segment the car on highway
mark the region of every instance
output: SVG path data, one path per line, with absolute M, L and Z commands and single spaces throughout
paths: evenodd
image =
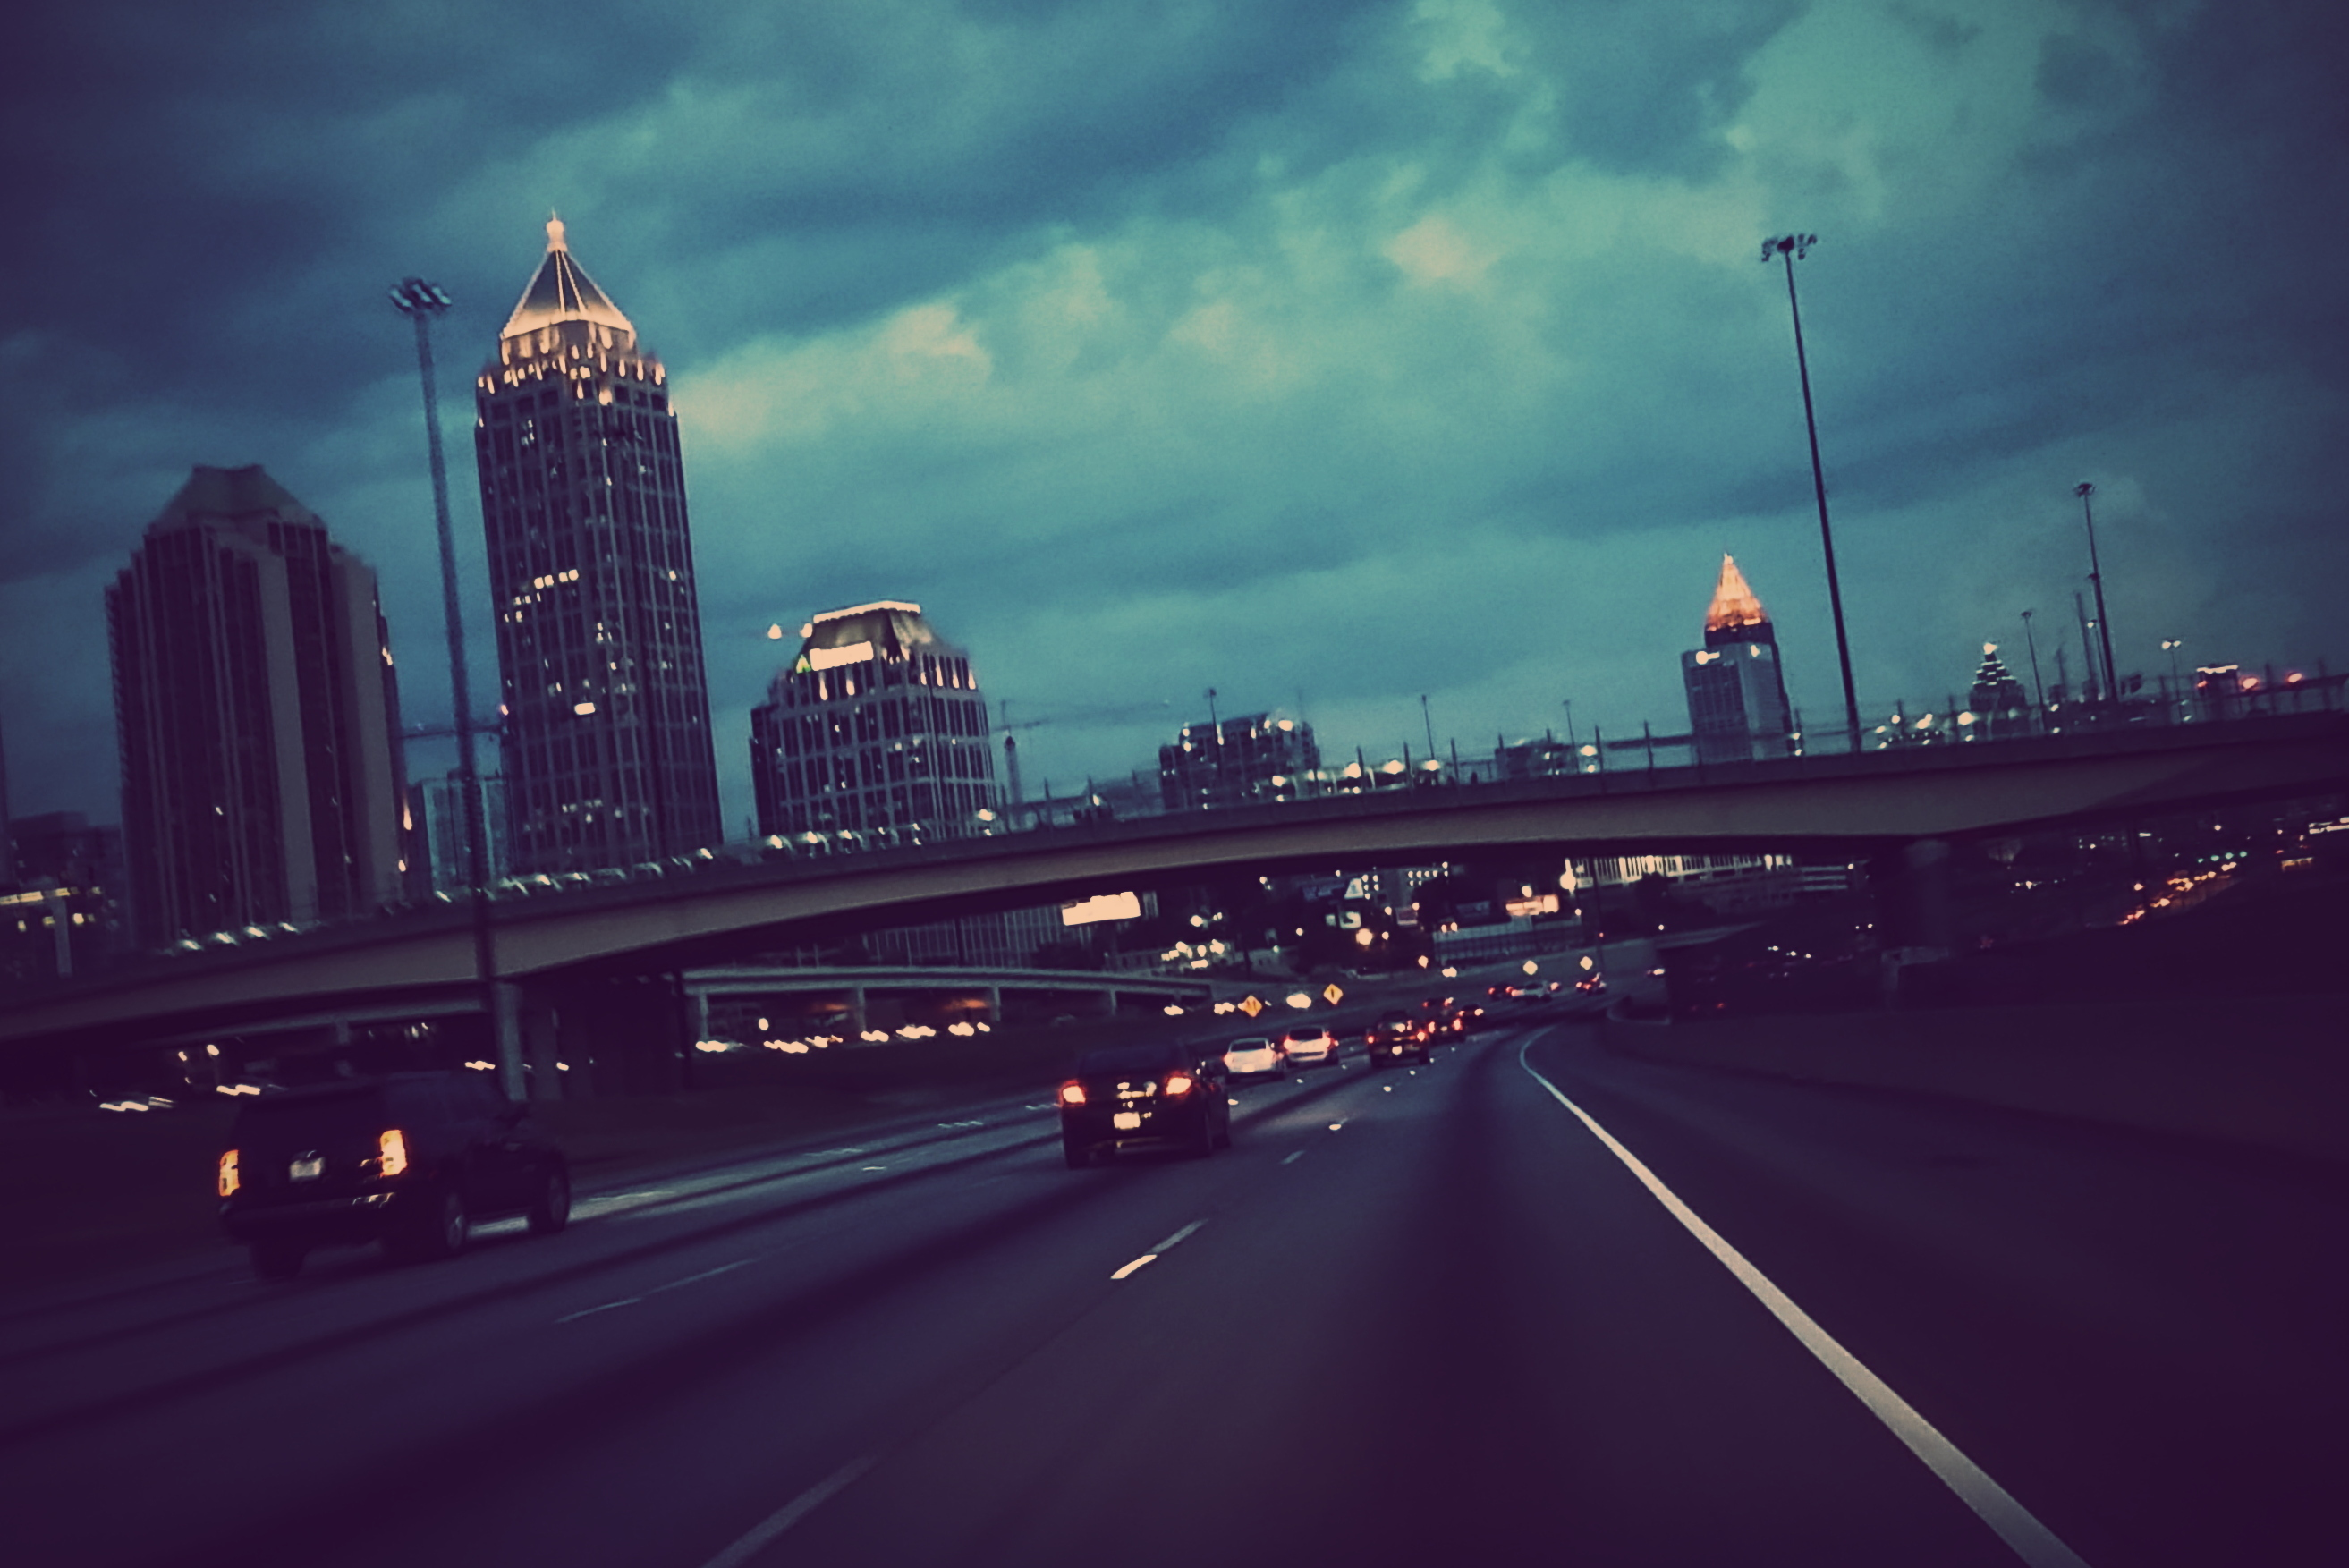
M 1428 1026 L 1434 1040 L 1448 1042 L 1464 1038 L 1470 1030 L 1470 1013 L 1453 997 L 1428 997 L 1420 1004 L 1420 1017 Z
M 523 1214 L 533 1233 L 549 1234 L 565 1228 L 572 1205 L 567 1163 L 561 1150 L 530 1126 L 526 1106 L 510 1103 L 492 1079 L 475 1070 L 402 1073 L 265 1092 L 241 1108 L 215 1171 L 220 1221 L 226 1236 L 249 1249 L 254 1272 L 264 1278 L 291 1278 L 316 1247 L 380 1243 L 396 1261 L 427 1261 L 460 1252 L 477 1221 Z
M 1399 1009 L 1384 1012 L 1365 1032 L 1365 1048 L 1370 1066 L 1374 1069 L 1388 1067 L 1407 1057 L 1424 1064 L 1433 1061 L 1433 1031 L 1424 1018 L 1412 1012 Z
M 1065 1161 L 1071 1169 L 1083 1168 L 1112 1156 L 1133 1150 L 1173 1150 L 1201 1159 L 1231 1143 L 1230 1106 L 1217 1054 L 1194 1047 L 1162 1043 L 1098 1048 L 1084 1054 L 1056 1093 Z
M 1312 1065 L 1340 1065 L 1340 1044 L 1338 1037 L 1326 1027 L 1309 1026 L 1290 1028 L 1282 1034 L 1279 1044 L 1288 1061 L 1301 1067 Z
M 1269 1037 L 1253 1037 L 1231 1040 L 1222 1051 L 1221 1061 L 1228 1081 L 1260 1078 L 1287 1078 L 1288 1059 L 1278 1043 Z

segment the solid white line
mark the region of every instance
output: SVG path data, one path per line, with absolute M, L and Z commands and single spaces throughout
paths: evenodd
M 2087 1568 L 2075 1553 L 1884 1382 L 1848 1352 L 1664 1184 L 1645 1165 L 1525 1058 L 1531 1040 L 1520 1047 L 1519 1065 L 1615 1155 L 1649 1191 L 1806 1347 L 2031 1568 Z
M 1127 1264 L 1112 1273 L 1111 1277 L 1112 1281 L 1123 1280 L 1152 1262 L 1155 1261 L 1157 1254 L 1153 1253 L 1144 1254 Z
M 875 1461 L 871 1456 L 854 1460 L 798 1496 L 704 1564 L 704 1568 L 738 1568 L 772 1540 L 784 1533 L 821 1504 L 859 1479 Z
M 1153 1254 L 1161 1254 L 1171 1250 L 1201 1228 L 1206 1221 L 1203 1219 L 1189 1223 L 1154 1245 L 1150 1249 Z
M 1292 1152 L 1284 1158 L 1280 1163 L 1285 1166 L 1293 1163 L 1303 1157 L 1305 1150 L 1299 1150 Z
M 652 1294 L 672 1290 L 731 1272 L 759 1261 L 756 1257 L 740 1260 L 674 1281 L 656 1288 Z
M 557 1319 L 556 1324 L 564 1324 L 605 1312 L 638 1304 L 644 1299 L 640 1296 L 626 1298 L 608 1303 L 571 1314 Z

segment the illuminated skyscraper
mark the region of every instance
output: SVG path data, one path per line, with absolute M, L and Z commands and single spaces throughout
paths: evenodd
M 752 710 L 752 769 L 761 834 L 788 837 L 811 830 L 918 829 L 925 838 L 961 837 L 979 830 L 979 811 L 999 810 L 987 710 L 966 652 L 938 637 L 916 603 L 882 602 L 819 614 L 802 630 L 803 646 L 791 666 L 776 675 L 766 703 Z
M 1303 776 L 1319 769 L 1319 757 L 1310 725 L 1267 712 L 1185 726 L 1174 743 L 1159 748 L 1161 803 L 1169 810 L 1222 808 L 1293 798 L 1302 789 Z
M 1766 612 L 1731 557 L 1724 555 L 1716 590 L 1705 617 L 1704 647 L 1683 655 L 1683 676 L 1696 758 L 1702 764 L 1786 756 L 1794 727 L 1779 666 L 1774 629 Z
M 158 519 L 107 595 L 122 772 L 123 828 L 137 932 L 143 942 L 257 924 L 361 913 L 399 893 L 403 806 L 396 684 L 373 570 L 329 540 L 324 524 L 259 468 L 198 468 Z
M 639 346 L 633 325 L 570 257 L 560 221 L 549 222 L 547 255 L 502 331 L 497 357 L 477 379 L 477 453 L 502 679 L 503 774 L 507 781 L 514 869 L 526 872 L 592 869 L 677 855 L 722 841 L 678 433 L 660 361 Z

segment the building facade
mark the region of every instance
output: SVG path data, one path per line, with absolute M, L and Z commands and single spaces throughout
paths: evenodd
M 401 875 L 402 774 L 395 675 L 372 569 L 329 540 L 324 523 L 260 469 L 199 469 L 156 521 L 107 595 L 122 777 L 123 830 L 136 935 L 143 944 L 258 923 L 347 917 L 398 896 Z
M 411 785 L 417 830 L 410 856 L 422 860 L 426 889 L 453 894 L 470 888 L 471 869 L 466 852 L 464 791 L 460 774 L 453 769 L 443 776 L 419 779 Z M 484 872 L 492 884 L 512 873 L 506 831 L 510 818 L 504 778 L 485 774 L 477 779 L 485 833 Z
M 544 260 L 502 331 L 496 359 L 478 377 L 476 446 L 502 682 L 503 774 L 508 781 L 510 855 L 521 872 L 587 870 L 667 858 L 723 841 L 678 432 L 660 361 L 639 346 L 632 325 L 569 256 L 563 223 L 553 221 Z
M 1794 727 L 1780 669 L 1774 627 L 1764 609 L 1731 557 L 1724 555 L 1716 590 L 1706 614 L 1703 647 L 1682 655 L 1683 676 L 1695 760 L 1701 765 L 1788 756 L 1793 748 Z
M 771 682 L 768 701 L 752 710 L 752 770 L 760 833 L 770 837 L 885 829 L 931 838 L 957 838 L 979 832 L 1001 808 L 994 770 L 988 710 L 965 651 L 939 637 L 913 603 L 880 602 L 826 613 L 804 625 L 799 655 Z
M 1264 713 L 1185 726 L 1174 742 L 1159 748 L 1161 803 L 1169 810 L 1224 808 L 1291 798 L 1300 792 L 1304 778 L 1318 771 L 1321 762 L 1310 727 L 1301 720 Z

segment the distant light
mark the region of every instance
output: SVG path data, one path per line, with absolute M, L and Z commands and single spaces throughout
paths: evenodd
M 1536 961 L 1528 958 L 1522 965 L 1522 972 L 1529 977 L 1537 974 L 1539 966 Z
M 594 714 L 596 710 L 596 704 L 591 700 L 575 703 L 573 709 L 575 716 L 585 717 Z
M 769 640 L 782 640 L 783 631 L 780 624 L 771 624 L 765 634 Z

